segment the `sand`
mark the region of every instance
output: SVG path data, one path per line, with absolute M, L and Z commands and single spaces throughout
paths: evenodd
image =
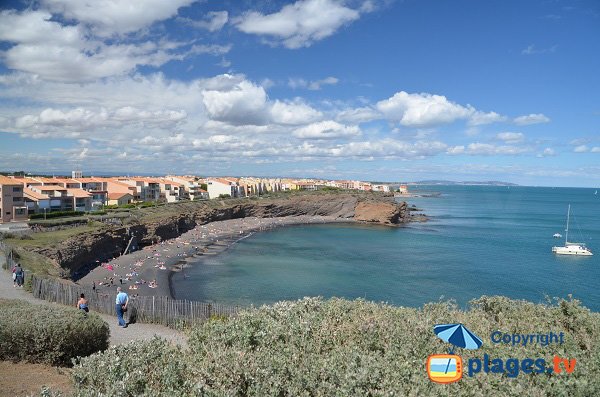
M 260 218 L 252 217 L 213 222 L 204 225 L 200 225 L 176 238 L 164 241 L 135 252 L 116 258 L 107 263 L 100 263 L 90 264 L 94 269 L 76 283 L 82 285 L 91 286 L 95 283 L 97 292 L 114 294 L 118 285 L 131 296 L 173 296 L 171 286 L 171 275 L 188 267 L 197 257 L 205 255 L 217 255 L 239 240 L 249 237 L 253 233 L 288 225 L 343 222 L 351 222 L 351 220 L 324 216 L 311 216 L 305 215 L 274 218 Z

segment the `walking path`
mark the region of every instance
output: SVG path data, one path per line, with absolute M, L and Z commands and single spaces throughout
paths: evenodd
M 110 345 L 116 345 L 125 343 L 136 340 L 147 340 L 151 339 L 156 335 L 181 346 L 187 347 L 187 338 L 183 333 L 160 325 L 136 323 L 130 325 L 125 329 L 118 326 L 116 316 L 97 313 L 101 318 L 109 324 L 110 330 Z M 34 304 L 49 305 L 57 305 L 57 304 L 34 298 L 31 294 L 20 288 L 14 288 L 11 274 L 7 271 L 0 268 L 0 298 L 24 300 Z M 4 255 L 0 250 L 0 265 L 4 263 L 5 259 Z M 76 302 L 72 302 L 74 307 Z

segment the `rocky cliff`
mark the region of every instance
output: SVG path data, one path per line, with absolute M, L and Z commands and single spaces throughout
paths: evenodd
M 393 225 L 399 225 L 410 221 L 410 215 L 405 202 L 396 203 L 393 197 L 377 194 L 348 194 L 336 193 L 326 194 L 317 194 L 293 195 L 289 197 L 277 198 L 234 200 L 223 200 L 207 202 L 190 202 L 153 209 L 152 215 L 143 215 L 126 226 L 108 228 L 100 232 L 78 235 L 55 246 L 39 249 L 38 252 L 48 257 L 63 268 L 75 273 L 82 266 L 91 263 L 98 258 L 109 259 L 119 255 L 126 249 L 131 235 L 136 235 L 138 245 L 142 246 L 177 237 L 199 225 L 217 221 L 249 217 L 261 217 L 265 218 L 304 215 L 319 215 L 370 223 Z

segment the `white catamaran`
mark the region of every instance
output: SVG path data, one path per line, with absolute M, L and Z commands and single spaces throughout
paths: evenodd
M 576 255 L 589 256 L 593 255 L 590 249 L 585 246 L 585 243 L 580 243 L 568 242 L 569 223 L 570 213 L 570 205 L 568 206 L 567 223 L 565 234 L 565 246 L 554 246 L 551 251 L 559 255 Z

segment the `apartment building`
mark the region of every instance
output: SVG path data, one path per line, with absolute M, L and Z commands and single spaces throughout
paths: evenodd
M 298 190 L 303 190 L 314 191 L 319 190 L 326 186 L 325 182 L 312 182 L 305 181 L 301 182 L 298 182 L 295 184 Z
M 226 195 L 232 197 L 242 197 L 245 195 L 245 191 L 239 186 L 238 181 L 233 179 L 223 178 L 216 178 L 212 179 L 207 179 L 207 187 L 208 195 L 210 199 L 218 198 L 221 195 Z
M 129 193 L 109 193 L 108 198 L 108 205 L 123 205 L 132 203 L 134 199 L 133 195 Z
M 186 198 L 186 194 L 184 184 L 168 179 L 160 178 L 162 179 L 158 179 L 160 190 L 160 198 L 165 200 L 169 203 L 180 201 Z
M 16 180 L 0 175 L 0 223 L 4 223 L 22 221 L 26 221 L 28 217 L 28 213 L 23 196 L 23 185 Z
M 390 192 L 390 188 L 389 185 L 372 185 L 372 191 L 385 192 Z
M 23 189 L 23 196 L 29 213 L 38 213 L 56 211 L 76 211 L 87 212 L 92 210 L 92 194 L 81 189 L 75 188 L 67 188 L 57 185 L 31 185 Z
M 118 192 L 123 192 L 122 184 L 132 188 L 131 192 L 134 196 L 134 200 L 137 201 L 149 202 L 158 201 L 161 197 L 160 180 L 156 178 L 136 177 L 131 178 L 113 178 L 109 184 L 109 193 Z

